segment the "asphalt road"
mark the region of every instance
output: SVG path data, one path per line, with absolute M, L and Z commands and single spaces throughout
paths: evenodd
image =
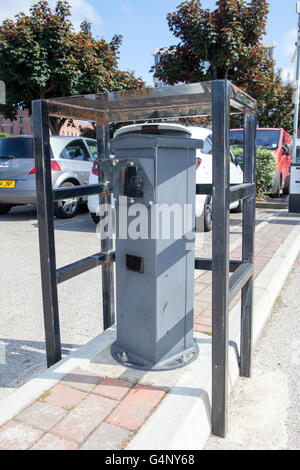
M 0 305 L 1 311 L 0 334 L 0 399 L 38 373 L 46 368 L 43 318 L 37 221 L 35 208 L 31 206 L 13 208 L 9 214 L 0 217 L 0 250 L 1 270 L 0 274 L 1 286 Z M 86 343 L 102 331 L 101 267 L 80 276 L 60 285 L 58 289 L 60 312 L 61 337 L 64 355 Z M 100 242 L 96 234 L 95 226 L 87 212 L 81 212 L 73 220 L 55 220 L 55 229 L 57 268 L 97 253 L 100 249 Z M 197 239 L 197 255 L 210 256 L 211 248 L 211 234 L 198 234 Z M 238 240 L 241 235 L 241 214 L 232 214 L 231 227 L 231 242 Z M 257 212 L 258 224 L 273 214 L 271 210 L 261 210 Z
M 1 295 L 0 299 L 1 313 L 0 341 L 5 344 L 5 360 L 0 361 L 5 363 L 1 365 L 0 384 L 2 388 L 2 396 L 8 393 L 13 388 L 23 383 L 28 377 L 45 369 L 45 352 L 39 252 L 36 212 L 34 207 L 27 206 L 15 208 L 7 215 L 0 217 L 1 263 Z M 61 340 L 64 354 L 70 352 L 100 333 L 102 328 L 101 268 L 97 268 L 58 286 L 60 311 Z M 95 226 L 88 213 L 81 213 L 75 219 L 55 221 L 55 230 L 57 268 L 96 253 L 100 251 L 100 242 L 95 231 Z
M 274 308 L 272 314 L 256 347 L 254 354 L 252 379 L 239 379 L 229 401 L 229 431 L 226 439 L 212 437 L 207 441 L 206 450 L 300 450 L 300 319 L 299 315 L 300 295 L 300 255 Z

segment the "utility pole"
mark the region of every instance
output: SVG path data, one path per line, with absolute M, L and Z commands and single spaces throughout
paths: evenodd
M 295 100 L 294 121 L 293 144 L 292 158 L 292 162 L 295 163 L 296 161 L 297 143 L 298 121 L 299 110 L 300 88 L 300 1 L 297 2 L 298 25 L 297 47 L 297 54 L 296 77 L 296 85 Z
M 292 151 L 292 161 L 291 168 L 290 185 L 289 212 L 295 212 L 300 213 L 300 164 L 297 165 L 297 148 L 298 126 L 299 109 L 300 89 L 300 1 L 298 1 L 296 5 L 296 11 L 298 15 L 298 27 L 297 44 L 296 42 L 297 50 L 296 80 L 295 102 L 294 117 L 293 144 Z

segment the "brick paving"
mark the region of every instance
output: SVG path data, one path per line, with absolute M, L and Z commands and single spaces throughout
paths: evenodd
M 33 425 L 34 427 L 39 429 L 45 431 L 53 427 L 66 415 L 67 411 L 61 407 L 54 407 L 44 403 L 38 401 L 18 415 L 17 420 L 29 426 Z
M 78 450 L 110 450 L 123 448 L 144 423 L 166 395 L 167 390 L 159 388 L 143 386 L 118 379 L 104 378 L 85 370 L 76 369 L 48 392 L 42 395 L 39 399 L 9 422 L 0 428 L 0 450 Z
M 107 397 L 114 400 L 121 400 L 127 393 L 132 386 L 130 382 L 109 378 L 105 378 L 103 382 L 94 389 L 94 393 Z
M 51 433 L 72 442 L 75 442 L 79 444 L 85 441 L 88 436 L 108 417 L 114 408 L 118 405 L 117 401 L 109 399 L 105 397 L 90 394 L 61 421 L 57 425 L 52 428 Z
M 124 449 L 130 441 L 165 397 L 169 390 L 156 387 L 150 387 L 118 379 L 102 376 L 76 368 L 60 382 L 12 420 L 0 428 L 0 450 L 97 450 L 111 450 Z M 300 221 L 300 217 L 282 213 L 258 231 L 256 237 L 256 258 L 255 277 L 260 273 L 295 226 Z M 211 333 L 211 272 L 201 272 L 195 283 L 195 330 L 209 334 Z M 231 252 L 231 259 L 241 259 L 241 246 Z M 239 300 L 238 295 L 231 304 L 231 309 Z
M 255 246 L 255 278 L 259 275 L 283 242 L 289 234 L 294 228 L 296 224 L 300 222 L 300 217 L 296 215 L 291 215 L 286 212 L 282 212 L 279 216 L 267 222 L 263 228 L 257 232 Z M 207 334 L 211 334 L 212 329 L 211 300 L 212 295 L 211 284 L 211 273 L 205 271 L 195 280 L 194 325 L 195 331 Z M 230 252 L 230 258 L 233 260 L 242 260 L 242 245 Z M 231 309 L 240 301 L 240 294 L 234 298 L 229 308 Z
M 43 436 L 43 432 L 31 426 L 25 425 L 15 420 L 12 420 L 4 425 L 0 430 L 0 450 L 26 450 Z
M 98 449 L 113 450 L 120 449 L 120 447 L 125 446 L 132 434 L 130 431 L 124 428 L 106 423 L 105 421 L 92 434 L 81 448 L 81 450 L 100 450 Z
M 103 381 L 103 377 L 93 373 L 89 372 L 88 377 L 85 372 L 79 369 L 75 369 L 72 373 L 67 375 L 62 382 L 63 384 L 81 391 L 86 392 L 90 392 L 95 386 L 99 384 Z
M 43 401 L 50 405 L 61 407 L 67 410 L 70 410 L 78 405 L 85 397 L 85 393 L 58 383 L 53 389 L 49 395 L 44 398 L 43 397 Z
M 108 423 L 124 427 L 132 431 L 137 431 L 141 426 L 147 417 L 162 399 L 166 393 L 165 391 L 143 386 L 135 386 L 129 393 L 120 403 L 109 417 L 107 420 Z

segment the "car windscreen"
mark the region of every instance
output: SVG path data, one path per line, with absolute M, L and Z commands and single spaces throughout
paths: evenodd
M 257 130 L 257 146 L 263 147 L 268 149 L 275 150 L 279 147 L 280 134 L 280 130 L 265 129 L 267 130 Z M 242 130 L 230 131 L 230 144 L 232 145 L 243 146 L 243 132 Z
M 0 157 L 29 158 L 34 158 L 33 138 L 2 138 L 0 141 Z

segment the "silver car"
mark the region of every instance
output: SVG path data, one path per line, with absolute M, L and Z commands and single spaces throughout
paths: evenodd
M 36 194 L 35 171 L 33 136 L 23 136 L 21 137 L 9 137 L 0 139 L 0 215 L 8 213 L 13 206 L 36 203 Z M 96 140 L 77 137 L 72 137 L 50 136 L 51 152 L 52 182 L 53 188 L 88 184 L 92 163 L 97 157 L 97 144 Z M 55 215 L 60 218 L 69 218 L 75 216 L 82 201 L 77 198 L 73 198 L 55 203 L 54 208 Z

